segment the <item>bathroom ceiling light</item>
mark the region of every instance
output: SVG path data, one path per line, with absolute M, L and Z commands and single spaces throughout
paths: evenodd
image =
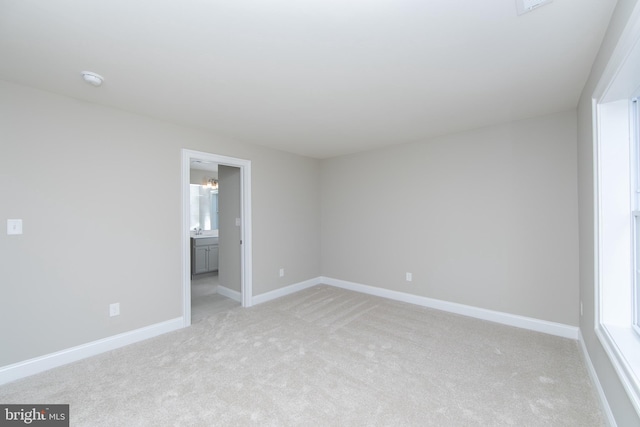
M 210 178 L 205 185 L 206 188 L 212 190 L 217 190 L 218 188 L 218 182 L 216 179 Z
M 81 73 L 84 80 L 88 83 L 92 85 L 97 87 L 101 85 L 105 79 L 101 76 L 95 73 L 88 71 L 82 71 Z

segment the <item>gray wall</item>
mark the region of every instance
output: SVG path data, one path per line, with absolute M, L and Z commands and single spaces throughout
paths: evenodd
M 231 141 L 200 131 L 0 81 L 0 144 L 2 149 L 0 159 L 0 219 L 4 225 L 7 218 L 23 218 L 25 235 L 12 237 L 0 232 L 0 333 L 2 337 L 1 366 L 24 360 L 178 317 L 182 315 L 181 249 L 181 149 L 185 148 L 252 160 L 253 187 L 253 287 L 255 295 L 289 284 L 320 276 L 319 207 L 319 161 L 266 148 Z M 108 317 L 108 304 L 120 301 L 121 316 L 113 318 Z M 277 278 L 278 270 L 282 265 L 291 266 L 284 278 Z M 140 182 L 140 176 L 148 177 L 150 182 Z
M 439 138 L 427 142 L 403 145 L 322 161 L 322 271 L 325 276 L 407 293 L 571 325 L 578 325 L 576 119 L 575 110 Z M 413 274 L 413 282 L 405 282 L 405 271 Z
M 579 249 L 580 271 L 580 298 L 583 304 L 583 315 L 580 320 L 580 327 L 587 349 L 616 420 L 619 426 L 640 426 L 640 418 L 634 409 L 623 387 L 594 331 L 595 314 L 594 247 L 594 211 L 593 124 L 591 108 L 591 99 L 596 85 L 600 79 L 608 61 L 635 5 L 638 0 L 619 0 L 606 35 L 580 99 L 578 109 L 578 170 L 579 202 L 579 227 L 580 245 Z

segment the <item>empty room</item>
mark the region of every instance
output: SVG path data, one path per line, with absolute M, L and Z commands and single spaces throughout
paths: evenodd
M 0 311 L 0 425 L 145 426 L 640 426 L 640 106 L 640 6 L 636 0 L 330 0 L 94 1 L 0 0 Z

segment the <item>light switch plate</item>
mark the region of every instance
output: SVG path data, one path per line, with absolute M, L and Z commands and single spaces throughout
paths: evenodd
M 7 222 L 7 234 L 10 235 L 18 235 L 23 234 L 23 230 L 22 221 L 21 219 L 8 219 Z

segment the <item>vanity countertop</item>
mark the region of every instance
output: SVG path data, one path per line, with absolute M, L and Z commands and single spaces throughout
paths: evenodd
M 192 238 L 196 239 L 209 238 L 213 237 L 218 238 L 218 230 L 212 230 L 210 231 L 204 231 L 200 234 L 196 235 L 195 232 L 191 231 L 190 236 Z

